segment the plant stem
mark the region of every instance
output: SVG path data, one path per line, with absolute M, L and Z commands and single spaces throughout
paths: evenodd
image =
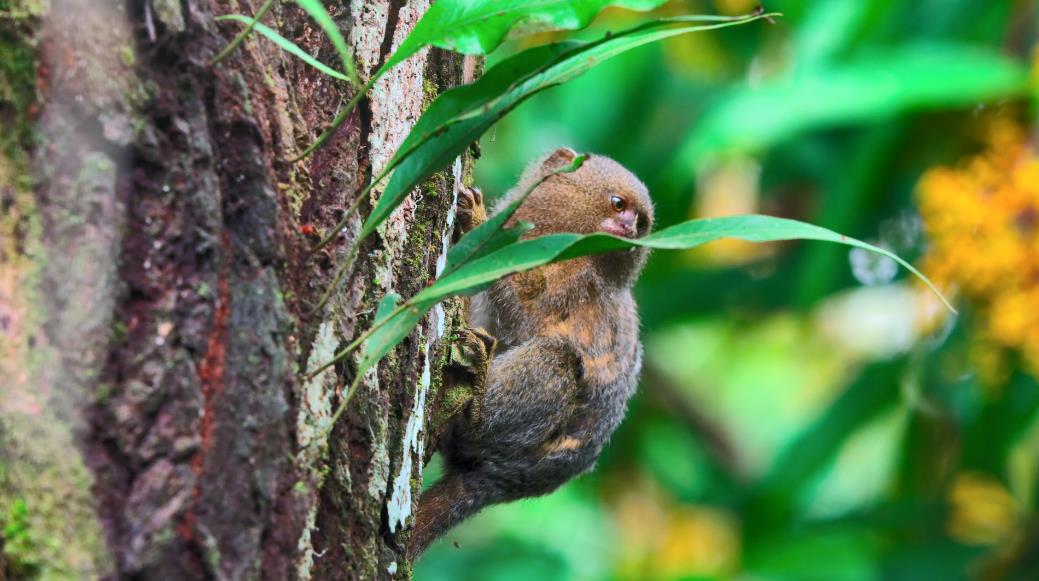
M 406 309 L 415 307 L 409 302 L 404 302 L 389 313 L 387 317 L 377 322 L 371 327 L 350 343 L 347 347 L 335 354 L 333 358 L 305 377 L 304 381 L 309 381 L 329 367 L 341 361 L 373 334 L 387 323 Z
M 215 65 L 236 49 L 252 32 L 257 24 L 267 13 L 273 6 L 275 0 L 266 0 L 264 4 L 262 5 L 246 28 L 241 32 L 211 60 L 211 65 Z
M 333 120 L 329 128 L 322 133 L 317 139 L 300 154 L 296 157 L 288 161 L 294 163 L 304 159 L 331 137 L 353 110 L 361 99 L 363 98 L 372 87 L 378 78 L 374 76 L 367 84 L 362 87 L 346 106 L 336 116 Z
M 363 374 L 358 373 L 349 386 L 346 394 L 333 414 L 327 427 L 311 441 L 309 445 L 311 446 L 318 442 L 324 441 L 334 428 L 335 425 L 347 408 L 353 396 L 356 392 Z
M 359 251 L 360 241 L 354 241 L 348 253 L 346 258 L 337 269 L 333 280 L 318 301 L 306 315 L 308 318 L 312 317 L 320 311 L 330 298 L 332 294 L 339 285 L 343 277 L 355 260 Z
M 308 251 L 307 256 L 308 258 L 330 243 L 346 225 L 350 218 L 357 210 L 362 202 L 370 192 L 374 186 L 384 176 L 380 176 L 362 190 L 357 197 L 346 210 L 343 217 L 324 238 Z M 358 245 L 364 240 L 359 237 L 353 244 Z

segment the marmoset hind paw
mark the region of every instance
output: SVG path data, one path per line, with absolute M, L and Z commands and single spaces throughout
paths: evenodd
M 459 352 L 464 361 L 457 362 L 465 366 L 472 375 L 472 399 L 469 405 L 467 423 L 474 426 L 478 424 L 481 418 L 484 398 L 490 364 L 496 345 L 496 339 L 481 327 L 465 329 L 459 335 L 456 341 Z

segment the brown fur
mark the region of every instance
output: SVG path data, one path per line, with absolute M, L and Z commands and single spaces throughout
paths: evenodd
M 410 552 L 416 557 L 436 538 L 486 505 L 547 493 L 590 468 L 625 413 L 627 402 L 635 390 L 642 357 L 636 308 L 630 291 L 645 261 L 646 250 L 635 249 L 575 259 L 507 277 L 473 299 L 472 324 L 484 328 L 498 339 L 497 352 L 491 360 L 483 400 L 475 403 L 480 412 L 462 417 L 441 442 L 447 469 L 444 479 L 421 496 Z M 592 155 L 577 172 L 553 175 L 532 192 L 510 221 L 527 220 L 535 225 L 526 238 L 559 232 L 592 233 L 620 215 L 610 198 L 619 195 L 636 215 L 637 237 L 650 232 L 654 213 L 645 186 L 632 174 L 611 159 Z M 576 154 L 564 147 L 534 162 L 499 204 L 499 210 L 549 172 L 572 161 Z M 466 194 L 460 206 L 472 226 L 476 196 Z

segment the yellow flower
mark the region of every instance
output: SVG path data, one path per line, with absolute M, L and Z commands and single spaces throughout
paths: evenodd
M 988 320 L 991 334 L 995 339 L 1010 347 L 1027 345 L 1034 331 L 1039 325 L 1039 287 L 1034 287 L 1023 291 L 1002 293 L 993 297 L 990 316 Z
M 983 376 L 993 379 L 1005 376 L 994 362 L 1006 359 L 990 349 L 1015 350 L 1022 354 L 1027 368 L 1033 372 L 1039 371 L 1039 157 L 1020 125 L 999 118 L 990 127 L 985 151 L 965 161 L 955 168 L 941 167 L 930 169 L 918 183 L 919 207 L 930 246 L 922 261 L 923 271 L 941 286 L 960 295 L 974 306 L 979 316 L 979 340 L 990 344 L 976 349 Z
M 737 569 L 740 550 L 740 536 L 735 519 L 728 513 L 718 508 L 703 506 L 688 506 L 674 510 L 662 542 L 654 558 L 658 576 L 662 578 L 677 578 L 687 576 L 724 576 L 733 574 Z
M 979 545 L 991 545 L 1004 543 L 1011 539 L 1016 532 L 1019 524 L 1020 509 L 1015 499 L 1001 483 L 987 475 L 974 473 L 962 473 L 956 477 L 950 490 L 948 499 L 950 507 L 948 529 L 951 536 L 964 543 Z
M 621 537 L 617 556 L 618 564 L 617 575 L 619 579 L 674 579 L 692 576 L 727 577 L 739 570 L 741 555 L 741 537 L 738 520 L 734 514 L 723 508 L 704 505 L 688 505 L 677 502 L 656 484 L 643 477 L 637 476 L 611 504 Z

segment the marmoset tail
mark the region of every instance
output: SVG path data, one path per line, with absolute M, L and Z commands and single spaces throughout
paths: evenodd
M 648 251 L 639 248 L 574 259 L 506 277 L 473 299 L 470 316 L 473 328 L 487 330 L 498 342 L 490 362 L 483 397 L 475 397 L 471 410 L 457 419 L 439 443 L 446 462 L 445 476 L 420 498 L 410 552 L 416 557 L 435 539 L 485 506 L 549 493 L 576 476 L 591 469 L 607 441 L 624 416 L 628 400 L 636 389 L 642 356 L 636 307 L 630 290 L 644 264 Z M 560 232 L 584 233 L 603 232 L 632 239 L 647 234 L 653 223 L 653 209 L 646 187 L 630 172 L 610 158 L 593 155 L 575 172 L 552 175 L 527 197 L 507 226 L 522 220 L 535 224 L 525 238 Z M 523 174 L 518 184 L 498 203 L 499 211 L 547 174 L 572 162 L 577 153 L 564 147 L 534 162 Z M 480 194 L 465 190 L 459 205 L 463 224 L 473 228 L 484 216 Z

